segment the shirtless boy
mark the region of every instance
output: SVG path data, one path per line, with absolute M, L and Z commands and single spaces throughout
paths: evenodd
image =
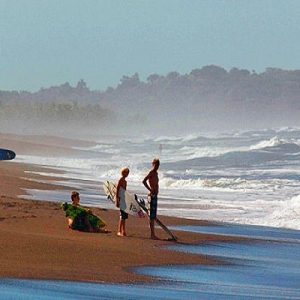
M 155 234 L 155 229 L 154 222 L 156 218 L 157 212 L 157 198 L 159 190 L 159 184 L 158 171 L 160 164 L 160 163 L 159 159 L 154 159 L 152 162 L 152 168 L 146 177 L 144 178 L 143 183 L 145 187 L 149 190 L 150 202 L 150 221 L 151 239 L 158 239 L 158 238 Z

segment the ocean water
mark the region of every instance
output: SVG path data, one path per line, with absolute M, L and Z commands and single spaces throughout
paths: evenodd
M 240 132 L 215 135 L 195 134 L 187 136 L 146 137 L 110 139 L 104 138 L 94 142 L 98 145 L 88 148 L 80 148 L 81 152 L 78 157 L 50 157 L 23 155 L 17 155 L 16 161 L 27 162 L 53 167 L 65 171 L 64 175 L 65 181 L 58 184 L 67 184 L 75 189 L 80 189 L 83 203 L 107 208 L 112 206 L 105 198 L 102 188 L 102 182 L 106 180 L 117 181 L 119 177 L 121 167 L 127 166 L 131 169 L 128 179 L 128 190 L 135 193 L 144 198 L 147 192 L 141 183 L 151 166 L 151 162 L 154 157 L 159 157 L 161 161 L 161 167 L 159 171 L 160 183 L 159 214 L 231 223 L 259 225 L 285 228 L 300 229 L 300 129 L 294 128 L 281 128 L 283 129 Z M 69 200 L 69 192 L 61 192 L 60 197 L 55 193 L 41 194 L 40 191 L 28 191 L 32 197 L 55 201 Z M 57 180 L 55 174 L 46 174 L 53 176 L 53 181 Z
M 255 240 L 231 242 L 210 242 L 194 245 L 175 244 L 168 247 L 174 250 L 216 257 L 224 263 L 220 265 L 173 265 L 169 266 L 134 268 L 133 272 L 154 276 L 161 280 L 158 284 L 136 284 L 132 285 L 122 284 L 90 283 L 65 281 L 0 279 L 0 299 L 146 299 L 276 299 L 300 299 L 300 232 L 294 230 L 258 227 L 240 225 L 238 231 L 236 225 L 227 225 L 224 230 L 221 225 L 210 226 L 209 232 L 214 233 L 230 234 L 234 232 Z M 196 232 L 207 232 L 207 226 L 193 226 L 193 228 L 186 227 L 185 230 L 192 230 Z M 282 236 L 290 238 L 290 241 L 282 240 Z
M 78 157 L 56 157 L 17 155 L 16 161 L 26 162 L 48 166 L 65 171 L 61 174 L 38 172 L 53 178 L 50 182 L 80 190 L 82 203 L 105 208 L 113 208 L 112 204 L 107 200 L 102 189 L 102 182 L 106 180 L 118 181 L 121 166 L 127 166 L 131 169 L 128 179 L 128 189 L 142 197 L 146 197 L 146 191 L 141 182 L 149 169 L 153 158 L 158 156 L 161 160 L 161 167 L 159 171 L 160 183 L 159 214 L 179 216 L 196 219 L 205 219 L 216 222 L 208 226 L 189 226 L 173 228 L 181 230 L 248 237 L 255 240 L 232 243 L 208 243 L 196 245 L 175 245 L 170 247 L 177 251 L 196 253 L 217 257 L 223 261 L 222 265 L 215 266 L 199 265 L 178 265 L 132 269 L 132 271 L 157 277 L 162 280 L 159 284 L 144 284 L 126 285 L 40 280 L 0 279 L 0 299 L 179 299 L 300 299 L 300 220 L 300 129 L 285 128 L 278 130 L 268 130 L 227 134 L 211 136 L 200 134 L 181 137 L 161 137 L 125 138 L 121 140 L 103 139 L 96 141 L 97 147 L 82 148 Z M 61 202 L 69 199 L 70 191 L 63 190 L 59 191 L 26 190 L 31 194 L 27 197 Z

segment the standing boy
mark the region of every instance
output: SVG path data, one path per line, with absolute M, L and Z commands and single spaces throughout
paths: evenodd
M 121 177 L 118 182 L 117 186 L 116 197 L 116 206 L 121 209 L 120 210 L 120 218 L 118 226 L 118 230 L 117 235 L 120 236 L 126 236 L 125 222 L 128 218 L 128 214 L 124 211 L 126 209 L 125 196 L 125 192 L 127 187 L 127 183 L 126 178 L 129 174 L 129 168 L 126 167 L 121 170 Z
M 155 234 L 155 230 L 154 221 L 156 220 L 157 210 L 157 198 L 159 190 L 159 184 L 158 171 L 160 164 L 160 163 L 159 159 L 154 159 L 152 162 L 152 168 L 146 177 L 144 178 L 143 183 L 145 187 L 149 190 L 150 202 L 150 221 L 151 239 L 158 239 Z

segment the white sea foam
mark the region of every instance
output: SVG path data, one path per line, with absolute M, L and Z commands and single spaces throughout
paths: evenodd
M 113 154 L 118 154 L 120 153 L 120 149 L 116 148 L 114 145 L 102 144 L 98 144 L 94 146 L 86 149 L 87 150 L 89 150 L 99 152 Z
M 287 133 L 291 132 L 293 133 L 297 132 L 295 133 L 300 133 L 300 128 L 296 127 L 282 127 L 278 129 L 275 131 L 280 132 L 289 132 Z
M 179 150 L 181 157 L 182 158 L 189 159 L 205 157 L 213 157 L 220 156 L 220 155 L 234 151 L 242 151 L 246 149 L 245 147 L 234 148 L 222 147 L 197 147 L 185 146 L 179 149 Z
M 204 139 L 206 138 L 204 134 L 198 134 L 194 133 L 192 134 L 191 134 L 183 136 L 162 136 L 158 137 L 153 140 L 155 142 L 179 142 L 184 143 L 189 142 L 200 139 Z
M 278 227 L 283 227 L 300 229 L 300 195 L 299 195 L 287 200 L 283 200 L 279 202 L 278 201 L 278 205 L 271 214 L 267 217 L 264 225 L 271 223 Z
M 285 143 L 285 141 L 280 139 L 276 136 L 272 138 L 271 139 L 262 141 L 257 144 L 250 147 L 251 150 L 264 149 L 264 148 L 277 146 Z
M 260 225 L 295 228 L 299 229 L 300 177 L 300 130 L 281 129 L 279 130 L 266 130 L 224 135 L 219 139 L 215 135 L 212 140 L 199 134 L 182 137 L 162 137 L 156 138 L 142 137 L 135 139 L 123 139 L 122 143 L 117 142 L 112 139 L 108 142 L 98 141 L 98 145 L 87 148 L 81 148 L 80 157 L 48 157 L 21 155 L 17 155 L 16 161 L 32 163 L 57 168 L 65 172 L 61 177 L 82 188 L 84 193 L 92 204 L 97 195 L 94 190 L 100 193 L 99 188 L 94 182 L 107 180 L 118 181 L 121 167 L 128 166 L 130 170 L 128 181 L 129 190 L 145 196 L 148 192 L 141 183 L 151 166 L 151 160 L 159 153 L 162 164 L 159 171 L 160 183 L 160 197 L 159 208 L 161 213 L 192 218 Z M 80 178 L 92 184 L 80 184 Z M 160 142 L 162 145 L 161 154 L 159 148 Z
M 158 137 L 153 140 L 154 142 L 158 142 L 159 143 L 169 141 L 171 142 L 178 141 L 176 142 L 180 141 L 178 142 L 182 141 L 183 138 L 178 136 L 161 136 L 159 137 Z
M 272 193 L 277 191 L 281 191 L 293 188 L 300 188 L 300 182 L 293 180 L 274 179 L 254 180 L 255 179 L 247 180 L 239 177 L 235 178 L 202 179 L 201 178 L 191 179 L 175 179 L 165 176 L 161 176 L 160 183 L 161 188 L 181 190 L 196 190 L 194 189 L 203 190 L 226 191 L 231 192 L 229 191 L 251 192 L 255 193 L 259 191 L 267 192 Z

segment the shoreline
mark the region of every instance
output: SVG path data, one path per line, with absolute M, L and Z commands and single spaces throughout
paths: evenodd
M 99 208 L 92 208 L 93 212 L 101 217 L 107 222 L 110 233 L 106 234 L 96 233 L 84 233 L 68 229 L 64 213 L 59 203 L 18 198 L 18 196 L 24 194 L 23 188 L 32 188 L 48 190 L 59 189 L 70 189 L 67 187 L 59 186 L 27 180 L 23 178 L 45 179 L 44 176 L 25 173 L 26 170 L 38 171 L 45 168 L 22 163 L 8 162 L 1 162 L 0 169 L 0 189 L 1 193 L 0 204 L 0 239 L 5 242 L 0 247 L 0 277 L 5 278 L 52 279 L 94 282 L 127 283 L 150 282 L 157 282 L 159 279 L 131 272 L 135 267 L 187 264 L 205 264 L 214 265 L 222 262 L 204 255 L 184 253 L 164 248 L 175 243 L 165 240 L 167 236 L 161 230 L 157 229 L 157 234 L 163 240 L 154 241 L 149 238 L 150 233 L 147 219 L 141 219 L 130 217 L 127 223 L 128 238 L 121 238 L 116 236 L 116 232 L 119 215 L 119 211 Z M 222 241 L 239 240 L 241 238 L 176 231 L 179 240 L 178 243 L 187 244 L 202 243 L 208 241 Z M 166 225 L 196 225 L 207 224 L 208 222 L 177 218 L 173 217 L 159 216 Z
M 87 168 L 73 168 L 77 171 L 72 173 L 72 159 L 85 163 L 86 151 L 84 141 L 68 140 L 32 136 L 28 138 L 15 136 L 10 139 L 19 143 L 12 147 L 21 159 L 0 162 L 0 260 L 1 294 L 16 298 L 27 294 L 29 299 L 41 296 L 72 299 L 87 297 L 110 298 L 123 299 L 129 296 L 133 299 L 139 299 L 147 293 L 155 299 L 169 298 L 184 299 L 190 296 L 196 298 L 219 298 L 253 296 L 260 299 L 266 296 L 290 295 L 295 298 L 299 297 L 299 232 L 288 232 L 270 228 L 257 227 L 211 221 L 210 215 L 203 212 L 208 221 L 181 218 L 161 215 L 166 209 L 160 205 L 159 217 L 172 231 L 179 238 L 178 242 L 168 241 L 164 231 L 157 227 L 157 234 L 162 240 L 151 240 L 148 219 L 140 219 L 130 216 L 126 223 L 128 237 L 122 239 L 116 235 L 119 216 L 119 211 L 112 206 L 99 188 L 103 175 L 99 172 L 84 173 Z M 60 207 L 61 202 L 70 202 L 70 192 L 77 189 L 81 194 L 82 205 L 88 207 L 108 224 L 109 234 L 79 232 L 70 230 L 67 225 L 65 213 Z M 177 197 L 172 197 L 168 203 L 174 205 L 173 215 L 179 216 L 182 205 L 178 205 Z M 61 161 L 64 157 L 71 160 L 70 169 L 62 167 Z M 51 164 L 43 160 L 44 153 L 51 159 Z M 25 156 L 34 151 L 32 163 L 30 157 Z M 79 145 L 83 145 L 82 151 L 75 148 Z M 33 159 L 37 154 L 43 159 Z M 194 205 L 193 209 L 202 209 Z M 288 255 L 293 252 L 293 259 Z

